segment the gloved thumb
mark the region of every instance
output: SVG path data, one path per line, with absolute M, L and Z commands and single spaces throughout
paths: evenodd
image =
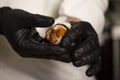
M 36 27 L 47 27 L 52 25 L 53 23 L 54 25 L 54 18 L 46 16 L 42 16 L 42 15 L 35 14 L 33 18 L 34 18 L 33 26 L 34 25 Z
M 50 17 L 37 14 L 33 14 L 23 10 L 19 9 L 13 9 L 9 7 L 2 7 L 4 8 L 0 8 L 0 15 L 1 13 L 0 17 L 2 18 L 3 16 L 3 20 L 4 18 L 6 22 L 10 20 L 13 20 L 10 22 L 13 22 L 14 26 L 16 21 L 17 25 L 19 24 L 20 28 L 33 27 L 46 27 L 51 26 L 54 22 L 54 18 Z

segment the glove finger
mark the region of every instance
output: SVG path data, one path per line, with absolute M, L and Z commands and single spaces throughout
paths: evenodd
M 84 55 L 80 58 L 77 60 L 73 61 L 73 65 L 77 67 L 83 66 L 89 64 L 90 64 L 94 61 L 98 59 L 100 54 L 98 53 L 101 51 L 97 50 L 95 52 L 85 55 Z
M 34 48 L 35 50 L 34 52 L 31 52 L 32 53 L 32 56 L 30 56 L 35 58 L 43 58 L 43 59 L 53 59 L 58 61 L 65 62 L 65 63 L 68 63 L 71 62 L 72 60 L 71 60 L 71 57 L 69 53 L 66 53 L 63 48 L 60 47 L 57 47 L 56 45 L 54 46 L 51 45 L 51 46 L 49 46 L 51 48 L 51 47 L 55 47 L 55 49 L 54 48 L 50 51 L 47 44 L 47 46 L 43 45 L 48 48 L 45 48 L 45 50 L 44 51 L 42 51 L 43 53 L 41 53 L 40 51 L 37 51 L 38 49 L 35 49 L 35 47 Z M 31 44 L 32 46 L 35 45 L 35 46 L 41 46 L 41 45 L 37 45 L 38 42 L 34 42 L 34 44 Z M 49 52 L 46 53 L 46 51 L 48 51 L 49 50 Z M 58 51 L 57 51 L 57 48 L 58 48 Z M 43 46 L 42 47 L 43 47 Z M 33 47 L 32 47 L 33 48 Z M 60 48 L 60 49 L 59 48 Z M 56 50 L 55 49 L 56 49 Z M 56 52 L 55 52 L 56 51 Z M 64 54 L 63 54 L 64 53 Z
M 86 37 L 90 36 L 94 36 L 95 35 L 96 37 L 96 34 L 92 27 L 89 23 L 85 22 L 75 22 L 77 23 L 73 22 L 69 22 L 72 24 L 70 25 L 73 25 L 71 30 L 66 33 L 65 35 L 62 39 L 61 43 L 62 47 L 66 48 L 69 47 L 73 42 L 75 45 L 80 44 L 77 42 L 82 42 Z
M 79 40 L 83 38 L 83 36 L 84 36 L 86 35 L 81 33 L 83 32 L 80 32 L 80 30 L 76 28 L 75 28 L 71 30 L 66 33 L 64 37 L 63 35 L 63 37 L 60 44 L 61 44 L 62 47 L 66 48 L 70 46 L 72 46 L 70 45 L 74 43 L 75 45 L 76 41 L 76 39 L 77 41 L 79 37 L 80 39 Z M 81 36 L 81 37 L 80 38 L 80 36 Z
M 32 14 L 26 11 L 19 9 L 11 9 L 13 10 L 9 10 L 9 15 L 12 16 L 10 15 L 14 16 L 12 18 L 14 17 L 16 19 L 16 23 L 18 20 L 19 26 L 20 27 L 24 28 L 27 27 L 46 27 L 50 26 L 54 23 L 54 19 L 51 17 L 41 15 L 37 14 Z
M 88 36 L 88 37 L 84 42 L 79 44 L 77 47 L 77 48 L 74 53 L 72 58 L 75 60 L 79 60 L 82 56 L 87 55 L 89 55 L 89 53 L 93 53 L 91 52 L 96 51 L 96 49 L 100 47 L 99 44 L 98 39 L 94 38 L 94 36 Z
M 68 63 L 69 63 L 73 60 L 71 60 L 71 56 L 70 55 L 65 53 L 66 54 L 58 55 L 60 56 L 56 55 L 48 55 L 43 58 L 46 59 L 51 59 L 63 62 Z
M 39 57 L 43 56 L 43 57 L 47 55 L 57 55 L 64 54 L 66 50 L 65 49 L 60 47 L 56 45 L 52 45 L 45 43 L 40 43 L 37 41 L 35 41 L 31 39 L 29 40 L 22 41 L 24 42 L 20 44 L 22 45 L 20 46 L 21 48 L 19 49 L 23 49 L 18 51 L 24 51 L 20 53 L 25 53 L 20 55 L 22 56 L 28 56 L 35 57 Z
M 68 63 L 72 61 L 71 57 L 69 53 L 66 53 L 61 55 L 55 58 L 57 59 L 57 60 Z
M 20 22 L 21 24 L 20 27 L 22 27 L 23 28 L 24 27 L 24 28 L 27 28 L 27 27 L 48 27 L 51 26 L 54 23 L 54 19 L 52 17 L 48 17 L 48 16 L 42 16 L 42 15 L 38 15 L 38 14 L 30 14 L 30 13 L 26 13 L 26 15 L 22 16 L 22 18 L 19 19 Z M 25 13 L 24 13 L 25 14 Z M 28 14 L 28 15 L 27 15 Z M 21 19 L 21 20 L 20 20 Z
M 88 68 L 87 72 L 86 70 L 86 75 L 90 77 L 97 74 L 100 70 L 101 68 L 101 62 L 102 61 L 98 60 L 96 61 L 92 64 L 90 68 Z
M 50 26 L 54 23 L 54 19 L 51 17 L 40 15 L 36 14 L 37 15 L 34 15 L 33 19 L 34 17 L 34 22 L 32 23 L 34 23 L 36 27 L 46 27 Z

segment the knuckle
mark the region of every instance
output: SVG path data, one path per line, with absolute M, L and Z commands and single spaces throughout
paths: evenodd
M 73 56 L 74 59 L 78 59 L 79 55 L 78 53 L 74 53 Z
M 80 65 L 79 63 L 81 63 L 79 61 L 75 61 L 74 63 L 73 61 L 73 65 L 77 67 L 81 66 Z

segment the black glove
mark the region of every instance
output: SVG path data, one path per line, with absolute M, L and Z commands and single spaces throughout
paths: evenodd
M 97 74 L 101 67 L 100 54 L 100 47 L 98 39 L 98 35 L 97 34 L 93 28 L 89 23 L 85 22 L 71 22 L 72 27 L 65 35 L 62 39 L 61 43 L 62 47 L 63 47 L 69 50 L 70 53 L 71 51 L 71 55 L 73 56 L 71 56 L 73 60 L 73 65 L 77 67 L 83 66 L 89 64 L 90 66 L 86 72 L 87 77 L 88 76 L 91 76 Z
M 46 40 L 39 36 L 39 35 L 35 29 L 35 27 L 41 26 L 44 27 L 50 26 L 54 23 L 54 19 L 50 17 L 38 15 L 39 14 L 32 14 L 22 10 L 18 9 L 12 9 L 8 7 L 4 7 L 0 9 L 0 33 L 4 35 L 8 40 L 15 51 L 20 55 L 24 57 L 42 58 L 46 58 L 50 59 L 52 58 L 56 59 L 55 55 L 56 56 L 57 56 L 65 52 L 65 49 L 62 48 L 56 45 L 51 45 L 47 43 L 46 44 Z M 59 58 L 58 60 L 60 60 Z

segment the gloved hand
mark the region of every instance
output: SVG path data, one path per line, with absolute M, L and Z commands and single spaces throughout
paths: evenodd
M 101 67 L 100 54 L 100 47 L 98 39 L 98 35 L 97 34 L 91 25 L 92 24 L 87 23 L 89 22 L 84 22 L 82 21 L 80 22 L 70 22 L 72 26 L 72 27 L 65 35 L 62 39 L 61 43 L 62 47 L 66 48 L 67 50 L 68 48 L 69 53 L 70 51 L 72 56 L 73 61 L 72 61 L 74 66 L 78 67 L 86 65 L 90 65 L 90 66 L 86 72 L 87 77 L 88 76 L 91 76 L 97 74 Z
M 50 26 L 54 23 L 54 19 L 50 17 L 38 15 L 39 14 L 32 14 L 22 10 L 18 9 L 12 9 L 8 7 L 4 7 L 0 9 L 0 33 L 4 35 L 8 40 L 15 51 L 20 55 L 24 57 L 42 58 L 52 59 L 51 58 L 58 60 L 64 61 L 65 60 L 60 60 L 63 58 L 57 59 L 56 56 L 63 54 L 65 51 L 66 50 L 56 45 L 52 45 L 48 44 L 44 38 L 40 37 L 36 30 L 35 31 L 35 27 L 41 26 L 44 27 Z

